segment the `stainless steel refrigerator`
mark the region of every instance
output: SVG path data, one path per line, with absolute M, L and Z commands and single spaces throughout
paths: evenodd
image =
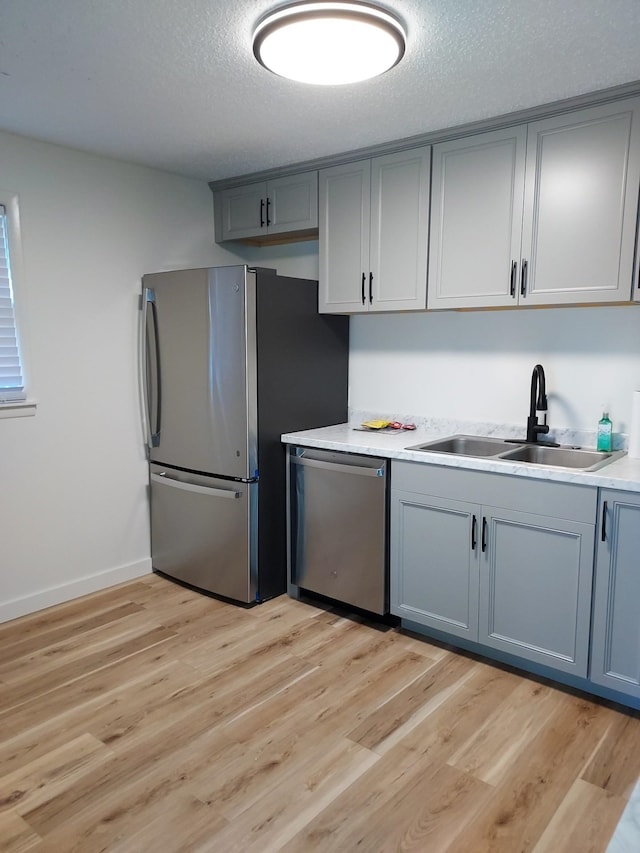
M 142 363 L 150 480 L 151 553 L 154 570 L 205 591 L 244 603 L 261 601 L 286 591 L 286 512 L 285 455 L 279 436 L 285 432 L 344 422 L 347 418 L 348 374 L 348 317 L 317 314 L 317 282 L 278 276 L 274 270 L 254 269 L 242 265 L 149 274 L 143 277 Z

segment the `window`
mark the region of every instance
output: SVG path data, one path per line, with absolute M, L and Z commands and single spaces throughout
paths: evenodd
M 0 197 L 0 408 L 24 402 L 26 398 L 23 368 L 20 352 L 20 342 L 16 319 L 16 309 L 14 295 L 14 287 L 15 279 L 12 275 L 12 255 L 18 261 L 20 252 L 17 207 L 17 198 L 11 197 L 3 204 Z

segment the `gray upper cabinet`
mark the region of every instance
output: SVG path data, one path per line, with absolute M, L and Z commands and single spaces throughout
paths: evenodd
M 602 490 L 600 497 L 599 534 L 597 543 L 590 679 L 597 684 L 611 688 L 640 699 L 640 495 L 612 490 Z
M 434 146 L 431 246 L 429 260 L 429 308 L 441 308 L 617 302 L 631 299 L 640 170 L 640 100 L 632 99 L 567 113 L 519 127 L 479 135 Z
M 374 311 L 417 310 L 426 308 L 426 290 L 431 148 L 427 146 L 325 169 L 319 172 L 319 311 L 326 313 L 354 313 Z
M 448 634 L 473 641 L 530 662 L 582 677 L 587 677 L 596 505 L 596 488 L 394 461 L 392 465 L 391 518 L 391 612 L 402 618 Z
M 580 111 L 529 124 L 528 133 L 522 252 L 523 263 L 528 259 L 528 270 L 525 274 L 524 302 L 531 305 L 626 301 L 630 300 L 640 180 L 640 103 L 637 99 Z
M 216 193 L 214 199 L 216 210 L 216 237 L 219 242 L 230 240 L 249 240 L 256 237 L 257 242 L 280 235 L 298 234 L 309 239 L 315 237 L 318 224 L 318 171 L 311 171 L 258 183 L 227 189 Z
M 486 133 L 435 145 L 433 151 L 431 226 L 429 262 L 428 308 L 442 308 L 512 306 L 516 295 L 521 241 L 526 141 L 526 126 L 519 126 L 505 130 Z
M 327 313 L 353 313 L 369 310 L 368 292 L 371 170 L 369 159 L 321 170 L 319 174 L 319 311 Z

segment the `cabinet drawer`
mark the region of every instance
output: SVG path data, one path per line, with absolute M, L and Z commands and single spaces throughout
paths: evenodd
M 596 518 L 597 506 L 597 491 L 595 487 L 533 479 L 507 474 L 500 474 L 414 462 L 394 461 L 392 465 L 391 485 L 393 489 L 500 507 L 512 508 L 521 511 L 594 524 Z

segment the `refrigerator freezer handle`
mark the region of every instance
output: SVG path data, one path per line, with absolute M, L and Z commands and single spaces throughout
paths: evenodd
M 143 309 L 141 343 L 141 362 L 145 426 L 148 448 L 157 447 L 160 443 L 161 408 L 161 383 L 157 312 L 155 301 L 155 291 L 151 288 L 145 288 L 143 294 Z M 150 377 L 155 386 L 155 411 L 153 421 L 150 409 L 150 392 L 149 381 Z M 150 321 L 153 329 L 152 341 L 150 341 L 149 330 Z M 152 365 L 151 378 L 149 374 L 149 365 Z
M 239 499 L 242 495 L 241 491 L 216 488 L 187 483 L 167 477 L 163 474 L 152 474 L 150 476 L 151 481 L 185 491 L 217 497 L 232 499 Z

